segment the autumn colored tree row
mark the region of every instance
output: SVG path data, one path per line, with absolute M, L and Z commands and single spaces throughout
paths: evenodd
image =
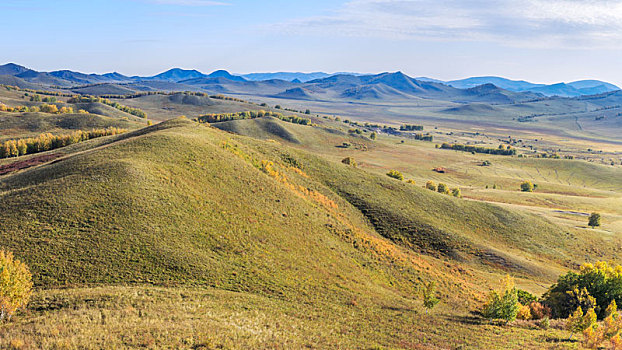
M 28 154 L 38 153 L 66 146 L 99 137 L 119 134 L 128 131 L 125 129 L 112 127 L 105 129 L 95 129 L 88 131 L 78 130 L 66 135 L 53 135 L 49 133 L 45 133 L 33 138 L 20 139 L 16 140 L 10 140 L 0 143 L 0 158 L 16 157 Z
M 196 118 L 197 121 L 203 123 L 213 123 L 229 121 L 233 120 L 252 119 L 264 117 L 274 117 L 287 122 L 304 125 L 311 125 L 311 120 L 293 115 L 285 116 L 280 113 L 269 111 L 259 110 L 261 111 L 247 111 L 234 113 L 210 114 L 202 115 Z
M 20 112 L 24 113 L 29 112 L 39 112 L 55 114 L 70 114 L 74 113 L 73 107 L 62 107 L 59 109 L 57 105 L 51 104 L 43 104 L 40 106 L 32 106 L 30 107 L 26 106 L 8 107 L 0 103 L 0 111 L 7 112 Z

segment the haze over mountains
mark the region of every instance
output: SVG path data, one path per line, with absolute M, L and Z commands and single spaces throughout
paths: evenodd
M 171 90 L 205 91 L 215 93 L 256 94 L 281 98 L 317 100 L 336 99 L 359 100 L 380 100 L 387 99 L 396 100 L 417 98 L 434 99 L 463 103 L 479 102 L 500 103 L 516 103 L 550 96 L 571 97 L 600 94 L 621 89 L 613 84 L 596 80 L 586 80 L 548 85 L 507 79 L 499 77 L 475 77 L 447 82 L 430 78 L 412 78 L 401 72 L 363 75 L 356 73 L 340 73 L 330 74 L 322 72 L 306 73 L 285 72 L 273 73 L 254 73 L 243 75 L 235 75 L 223 70 L 218 70 L 208 74 L 195 70 L 174 68 L 153 76 L 126 76 L 118 73 L 96 74 L 88 74 L 67 70 L 48 72 L 40 72 L 12 63 L 0 66 L 0 83 L 28 88 L 33 88 L 33 84 L 42 85 L 47 87 L 69 89 L 76 92 L 90 94 L 126 94 L 135 91 Z

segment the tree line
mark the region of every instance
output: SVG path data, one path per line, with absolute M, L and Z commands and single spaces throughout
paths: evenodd
M 68 101 L 68 103 L 101 103 L 109 106 L 140 118 L 147 118 L 146 113 L 140 109 L 119 104 L 108 99 L 107 98 L 91 96 L 72 96 Z
M 45 133 L 33 138 L 29 138 L 13 140 L 8 140 L 0 144 L 0 159 L 5 158 L 16 157 L 28 154 L 43 152 L 63 147 L 98 137 L 114 135 L 126 132 L 128 130 L 114 127 L 103 129 L 93 129 L 89 131 L 78 130 L 69 134 L 59 135 L 54 135 L 50 133 Z
M 214 123 L 235 120 L 252 119 L 264 117 L 274 117 L 286 122 L 304 125 L 310 125 L 312 124 L 310 119 L 305 118 L 293 115 L 285 116 L 283 114 L 276 112 L 260 110 L 261 111 L 248 111 L 233 113 L 226 113 L 216 114 L 214 113 L 202 115 L 196 118 L 196 121 L 203 123 Z
M 516 150 L 510 146 L 501 145 L 497 148 L 493 148 L 478 146 L 471 145 L 455 144 L 444 143 L 439 147 L 442 149 L 450 149 L 460 151 L 476 153 L 480 153 L 498 155 L 516 155 Z
M 24 106 L 9 107 L 0 103 L 0 111 L 7 112 L 17 112 L 24 113 L 29 112 L 33 113 L 36 112 L 40 112 L 54 114 L 74 114 L 74 111 L 72 107 L 62 107 L 59 109 L 57 105 L 53 104 L 45 104 L 45 103 L 39 106 L 30 106 L 32 107 Z M 84 111 L 80 110 L 80 113 L 87 113 Z
M 401 126 L 400 127 L 399 131 L 421 131 L 425 128 L 421 125 L 413 125 L 405 124 Z

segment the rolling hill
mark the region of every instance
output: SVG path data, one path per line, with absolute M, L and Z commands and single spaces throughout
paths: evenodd
M 3 219 L 2 239 L 7 248 L 17 252 L 32 267 L 37 285 L 52 286 L 68 283 L 158 283 L 173 282 L 206 284 L 229 290 L 241 290 L 300 298 L 304 290 L 315 293 L 335 285 L 335 281 L 316 275 L 318 266 L 336 265 L 330 271 L 352 274 L 351 289 L 380 294 L 390 284 L 379 275 L 378 283 L 372 285 L 356 276 L 376 275 L 375 269 L 381 268 L 397 278 L 404 291 L 419 287 L 406 282 L 412 278 L 421 278 L 427 273 L 408 263 L 414 274 L 397 274 L 382 262 L 390 251 L 420 259 L 422 253 L 430 257 L 445 257 L 477 267 L 484 262 L 505 261 L 499 268 L 510 268 L 528 275 L 547 276 L 548 272 L 503 252 L 504 245 L 554 259 L 556 246 L 548 244 L 546 251 L 539 248 L 540 241 L 551 242 L 561 233 L 541 219 L 474 202 L 455 199 L 337 164 L 283 146 L 236 137 L 180 119 L 109 139 L 105 148 L 93 143 L 93 149 L 50 164 L 0 179 L 3 203 L 16 210 Z M 303 126 L 289 126 L 277 120 L 253 120 L 259 129 L 291 141 Z M 353 265 L 351 259 L 371 262 L 371 269 Z M 452 216 L 441 221 L 435 212 L 443 212 Z M 335 254 L 327 254 L 326 243 L 335 248 Z M 382 243 L 384 252 L 369 254 L 379 247 Z M 237 126 L 232 131 L 254 130 Z M 68 258 L 62 260 L 52 258 L 59 254 Z M 84 251 L 92 252 L 87 257 L 80 254 Z M 45 247 L 34 242 L 47 241 Z M 174 150 L 175 158 L 166 157 Z M 337 298 L 343 293 L 333 290 Z M 63 193 L 61 198 L 52 193 Z

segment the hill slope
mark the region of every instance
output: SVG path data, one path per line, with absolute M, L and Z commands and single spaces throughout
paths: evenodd
M 331 137 L 337 133 L 321 128 L 284 123 L 275 119 L 264 118 L 223 123 L 216 126 L 270 140 L 264 141 L 233 134 L 180 118 L 122 135 L 96 139 L 63 148 L 61 157 L 50 163 L 0 177 L 0 199 L 7 209 L 1 216 L 0 241 L 31 267 L 37 287 L 44 288 L 69 285 L 100 286 L 63 293 L 44 289 L 35 299 L 32 312 L 49 320 L 70 310 L 106 314 L 104 323 L 124 324 L 113 310 L 117 304 L 129 314 L 140 309 L 131 327 L 119 330 L 115 339 L 123 338 L 125 346 L 142 344 L 135 338 L 118 335 L 145 329 L 158 332 L 162 326 L 152 321 L 165 308 L 178 323 L 191 317 L 213 324 L 230 337 L 236 325 L 222 321 L 205 321 L 205 305 L 209 305 L 208 315 L 240 320 L 238 309 L 262 304 L 268 318 L 309 324 L 304 330 L 288 330 L 270 341 L 282 345 L 285 339 L 328 347 L 340 344 L 347 348 L 369 347 L 377 343 L 402 348 L 411 343 L 432 343 L 444 349 L 447 335 L 432 331 L 440 327 L 471 333 L 481 327 L 460 321 L 472 303 L 479 303 L 491 280 L 508 271 L 533 280 L 551 282 L 565 259 L 564 234 L 542 218 L 488 204 L 449 197 L 380 175 L 327 160 L 293 147 L 295 143 L 282 136 L 284 131 L 303 141 L 313 137 Z M 423 315 L 416 297 L 424 281 L 437 280 L 446 315 L 432 318 Z M 0 345 L 10 329 L 49 341 L 27 323 L 0 329 Z M 482 346 L 491 340 L 470 335 L 461 337 L 460 343 Z M 158 343 L 179 347 L 181 340 L 169 336 Z M 259 339 L 237 339 L 238 343 L 260 348 Z M 498 347 L 515 348 L 515 341 L 503 340 Z M 178 287 L 164 289 L 145 286 L 154 284 Z M 520 342 L 536 343 L 532 337 Z M 91 344 L 103 344 L 98 337 Z M 234 308 L 230 302 L 240 300 Z

